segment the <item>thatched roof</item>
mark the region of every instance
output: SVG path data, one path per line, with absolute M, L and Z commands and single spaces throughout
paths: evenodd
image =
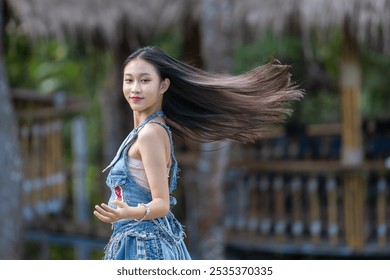
M 261 36 L 265 31 L 270 30 L 279 34 L 291 30 L 292 26 L 299 28 L 301 32 L 306 34 L 315 32 L 318 35 L 326 36 L 332 28 L 342 28 L 345 26 L 356 38 L 359 43 L 364 44 L 372 44 L 380 45 L 382 50 L 390 52 L 390 0 L 279 0 L 238 0 L 236 4 L 234 17 L 235 25 L 241 27 L 238 29 L 250 31 L 253 37 Z
M 180 26 L 186 17 L 191 16 L 198 20 L 201 1 L 191 0 L 117 0 L 110 1 L 104 0 L 8 0 L 9 5 L 21 22 L 23 31 L 34 38 L 50 36 L 62 37 L 66 34 L 73 36 L 82 36 L 88 40 L 100 36 L 103 40 L 111 45 L 118 41 L 118 34 L 124 33 L 128 40 L 133 40 L 140 36 L 144 39 L 148 39 L 172 26 Z M 374 43 L 382 45 L 384 50 L 390 51 L 390 0 L 232 0 L 233 6 L 232 24 L 239 39 L 246 36 L 255 37 L 261 36 L 267 30 L 280 33 L 290 30 L 292 25 L 297 26 L 304 32 L 315 30 L 317 34 L 327 34 L 333 27 L 342 26 L 346 23 L 351 33 L 355 35 L 360 43 Z
M 98 38 L 108 45 L 114 45 L 119 41 L 119 37 L 126 33 L 127 40 L 136 40 L 140 38 L 145 40 L 149 39 L 182 21 L 182 17 L 185 16 L 184 9 L 185 1 L 169 0 L 115 0 L 111 1 L 103 0 L 8 0 L 9 6 L 20 22 L 22 31 L 27 34 L 33 39 L 37 38 L 54 37 L 62 39 L 65 35 L 73 37 L 81 37 L 89 41 Z
M 390 39 L 390 0 L 329 0 L 325 1 L 315 0 L 303 0 L 300 6 L 300 10 L 302 26 L 322 31 L 326 31 L 335 26 L 341 26 L 346 23 L 350 31 L 354 33 L 361 42 L 367 42 L 371 39 L 379 40 L 382 35 L 384 41 L 389 47 Z
M 236 28 L 251 33 L 251 36 L 257 37 L 262 35 L 265 32 L 269 30 L 276 33 L 283 33 L 287 28 L 290 22 L 291 15 L 297 14 L 293 11 L 296 11 L 300 1 L 292 0 L 244 0 L 242 1 L 234 1 L 233 23 Z

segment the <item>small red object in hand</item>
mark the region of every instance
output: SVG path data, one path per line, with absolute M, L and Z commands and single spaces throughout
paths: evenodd
M 123 201 L 122 192 L 122 190 L 120 186 L 116 186 L 115 189 L 116 199 L 122 201 Z

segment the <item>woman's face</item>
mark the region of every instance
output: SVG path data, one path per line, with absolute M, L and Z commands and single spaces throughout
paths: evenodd
M 133 111 L 141 112 L 145 111 L 146 112 L 152 113 L 156 111 L 161 110 L 163 93 L 169 88 L 169 79 L 161 80 L 161 79 L 155 67 L 150 63 L 141 58 L 136 58 L 128 63 L 124 68 L 123 89 L 123 93 Z

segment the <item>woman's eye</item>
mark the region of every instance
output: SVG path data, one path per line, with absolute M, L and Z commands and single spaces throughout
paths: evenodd
M 124 81 L 127 83 L 131 83 L 133 81 L 130 79 L 125 79 Z
M 141 82 L 143 83 L 147 83 L 151 80 L 147 79 L 142 79 Z

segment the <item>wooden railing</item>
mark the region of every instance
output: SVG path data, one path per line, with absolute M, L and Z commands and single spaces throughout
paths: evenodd
M 280 132 L 275 132 L 254 145 L 239 146 L 227 172 L 226 183 L 226 215 L 225 224 L 227 232 L 227 245 L 240 249 L 277 253 L 339 255 L 388 255 L 390 247 L 389 231 L 390 215 L 389 198 L 390 170 L 385 167 L 384 158 L 386 154 L 390 156 L 390 136 L 379 136 L 389 144 L 378 147 L 372 146 L 378 137 L 372 136 L 365 141 L 366 153 L 371 158 L 358 166 L 343 166 L 339 160 L 340 146 L 337 124 L 326 129 L 313 127 L 304 134 L 287 137 Z
M 74 247 L 74 259 L 90 259 L 92 251 L 97 248 L 101 252 L 104 245 L 104 241 L 109 235 L 109 227 L 97 226 L 90 221 L 90 209 L 86 181 L 87 152 L 86 125 L 84 114 L 89 105 L 85 100 L 68 96 L 60 93 L 45 95 L 27 90 L 12 89 L 12 99 L 15 110 L 19 128 L 19 137 L 23 169 L 22 192 L 22 208 L 24 221 L 23 230 L 25 244 L 32 244 L 40 246 L 32 252 L 26 249 L 24 258 L 29 258 L 49 259 L 49 247 L 53 244 Z
M 67 97 L 61 94 L 49 95 L 41 95 L 35 92 L 17 89 L 12 89 L 12 98 L 18 120 L 20 145 L 22 158 L 23 176 L 22 186 L 23 192 L 23 214 L 25 222 L 37 221 L 37 219 L 44 219 L 51 214 L 59 214 L 63 209 L 65 203 L 69 196 L 71 186 L 69 165 L 65 166 L 64 135 L 64 128 L 66 123 L 70 121 L 69 117 L 79 114 L 89 106 L 85 101 Z
M 66 171 L 63 165 L 63 145 L 62 134 L 63 122 L 59 119 L 48 119 L 46 120 L 36 121 L 28 123 L 27 122 L 20 124 L 20 138 L 23 161 L 24 176 L 23 183 L 23 212 L 25 220 L 30 221 L 40 216 L 45 216 L 49 214 L 58 213 L 62 209 L 67 197 L 67 180 Z

